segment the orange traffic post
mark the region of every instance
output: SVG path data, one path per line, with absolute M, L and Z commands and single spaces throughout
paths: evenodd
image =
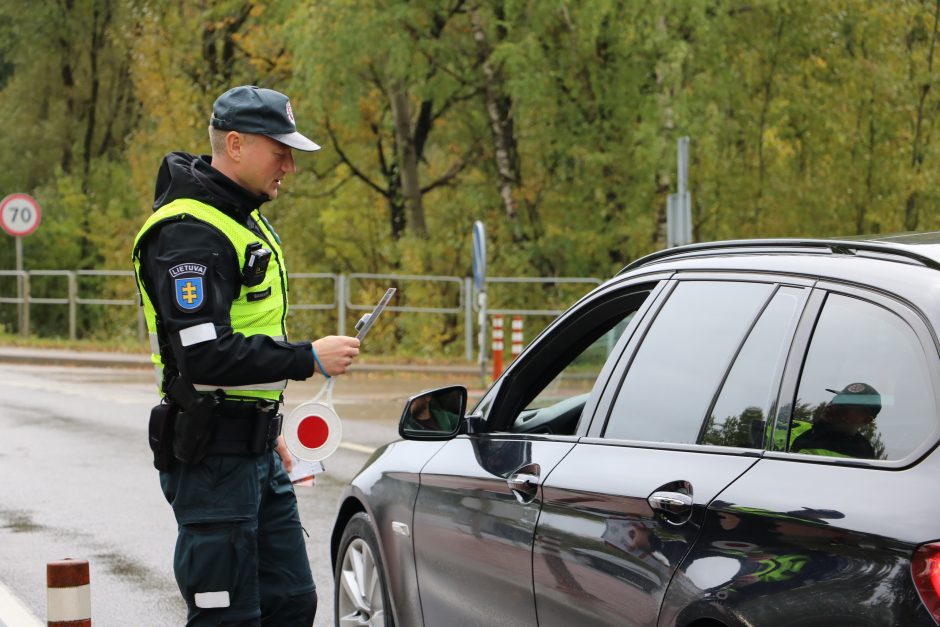
M 47 563 L 47 627 L 91 627 L 91 613 L 89 563 L 85 560 L 66 560 Z
M 503 370 L 503 351 L 504 347 L 503 336 L 503 318 L 501 314 L 494 314 L 492 317 L 492 323 L 493 327 L 492 334 L 492 344 L 491 346 L 493 358 L 493 380 L 497 379 L 501 374 Z
M 523 352 L 523 320 L 521 315 L 515 315 L 512 320 L 511 327 L 511 354 L 513 361 Z

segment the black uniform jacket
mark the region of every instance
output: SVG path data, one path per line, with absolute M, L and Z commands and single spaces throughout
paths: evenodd
M 861 459 L 875 459 L 876 455 L 872 444 L 860 433 L 846 433 L 835 428 L 826 421 L 819 421 L 810 429 L 806 431 L 796 438 L 791 446 L 791 451 L 798 452 L 805 450 L 825 450 Z
M 192 383 L 225 386 L 240 386 L 291 379 L 300 380 L 310 377 L 314 371 L 314 361 L 309 342 L 291 343 L 257 335 L 249 338 L 232 330 L 230 315 L 231 302 L 238 296 L 241 284 L 241 268 L 228 239 L 214 228 L 190 218 L 153 227 L 141 244 L 141 278 L 162 322 L 165 338 L 172 350 L 171 357 L 180 373 Z M 269 199 L 266 195 L 254 195 L 211 167 L 210 157 L 177 152 L 166 155 L 158 173 L 155 196 L 154 211 L 178 198 L 191 198 L 211 205 L 258 233 L 259 241 L 264 242 L 266 238 L 249 217 L 250 212 Z M 206 267 L 201 305 L 195 311 L 179 307 L 171 270 L 181 264 L 198 264 Z M 192 343 L 192 335 L 186 335 L 189 345 L 185 346 L 179 333 L 207 323 L 213 324 L 216 337 Z M 197 338 L 212 336 L 211 327 L 201 326 Z

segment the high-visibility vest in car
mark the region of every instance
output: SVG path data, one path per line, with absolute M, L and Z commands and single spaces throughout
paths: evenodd
M 157 331 L 157 316 L 151 295 L 145 290 L 140 271 L 140 245 L 145 235 L 154 227 L 172 221 L 192 219 L 206 224 L 218 230 L 232 245 L 240 269 L 245 267 L 246 253 L 249 245 L 260 241 L 264 247 L 270 249 L 272 253 L 266 274 L 260 284 L 249 287 L 242 285 L 236 299 L 232 302 L 230 315 L 233 332 L 242 334 L 247 337 L 262 334 L 281 340 L 286 339 L 287 289 L 287 272 L 277 237 L 256 208 L 249 216 L 264 235 L 263 240 L 257 233 L 210 205 L 191 199 L 177 199 L 155 211 L 144 224 L 134 240 L 133 259 L 137 281 L 149 333 L 152 353 L 151 359 L 156 371 L 158 386 L 163 394 L 163 370 L 164 362 L 160 353 Z M 286 386 L 287 380 L 277 382 L 240 386 L 223 386 L 193 382 L 198 391 L 210 391 L 221 389 L 230 395 L 278 400 Z M 270 290 L 269 296 L 251 298 L 251 294 L 263 294 Z
M 773 450 L 780 451 L 788 451 L 788 444 L 790 445 L 803 433 L 812 427 L 812 423 L 808 421 L 795 418 L 789 423 L 782 421 L 778 422 L 771 435 L 774 448 Z M 768 424 L 766 431 L 769 431 L 774 427 L 772 422 Z

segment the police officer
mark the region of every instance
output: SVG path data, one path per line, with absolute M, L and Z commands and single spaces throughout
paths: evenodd
M 825 389 L 835 395 L 825 408 L 825 412 L 809 429 L 805 430 L 793 440 L 790 450 L 793 452 L 834 457 L 847 457 L 863 459 L 876 459 L 876 451 L 867 437 L 860 432 L 875 421 L 882 408 L 881 397 L 875 388 L 865 382 L 854 382 L 839 390 Z
M 288 278 L 279 236 L 259 211 L 262 204 L 277 197 L 283 177 L 295 171 L 292 149 L 310 152 L 320 147 L 297 131 L 290 103 L 285 94 L 253 86 L 240 86 L 225 92 L 215 101 L 209 128 L 212 157 L 175 152 L 166 156 L 157 175 L 154 210 L 134 241 L 133 260 L 151 339 L 153 359 L 164 400 L 151 414 L 150 438 L 161 486 L 179 524 L 173 571 L 189 609 L 187 625 L 247 625 L 308 626 L 313 624 L 317 601 L 293 488 L 284 469 L 291 464 L 280 431 L 279 405 L 287 380 L 343 374 L 358 353 L 358 339 L 334 335 L 311 342 L 289 343 L 286 336 Z

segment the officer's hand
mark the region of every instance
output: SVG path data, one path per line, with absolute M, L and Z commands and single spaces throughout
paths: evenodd
M 354 337 L 344 336 L 327 336 L 313 342 L 313 346 L 323 370 L 322 374 L 333 376 L 345 373 L 355 357 L 359 354 L 360 341 Z M 318 366 L 316 371 L 321 371 Z
M 289 474 L 293 468 L 293 457 L 287 448 L 285 438 L 283 435 L 279 435 L 277 439 L 275 449 L 281 459 L 285 471 Z

